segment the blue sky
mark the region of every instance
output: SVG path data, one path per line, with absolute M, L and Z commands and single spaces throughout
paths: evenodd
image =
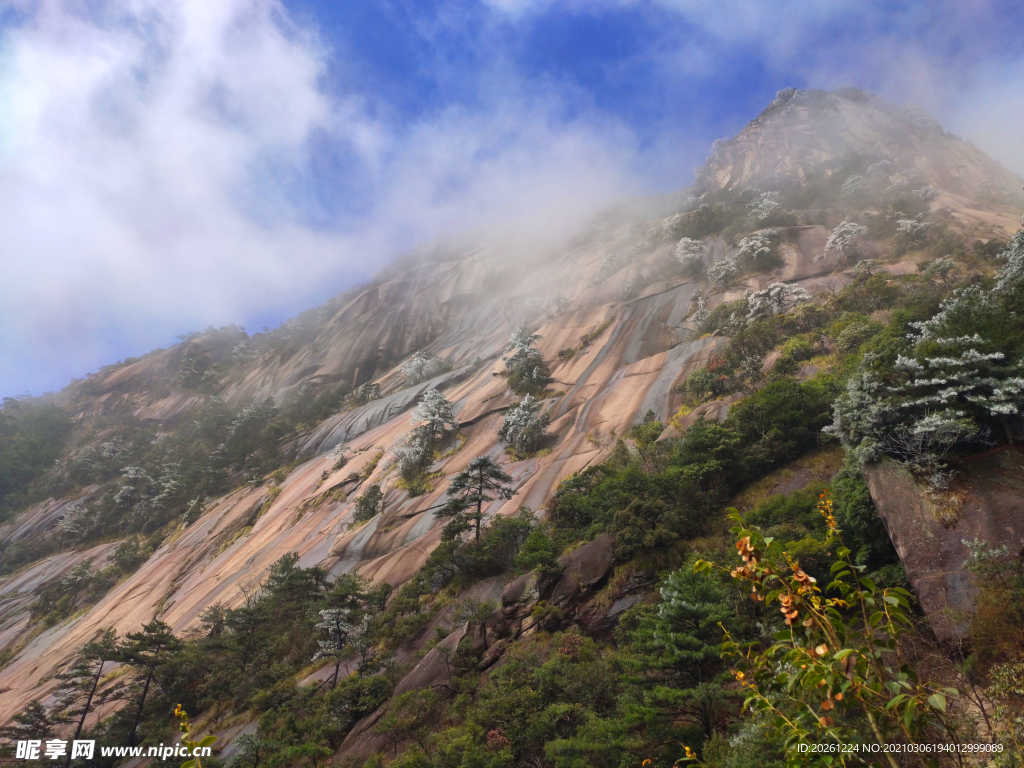
M 1015 3 L 978 1 L 903 3 L 838 0 L 720 0 L 452 0 L 448 2 L 265 0 L 0 0 L 0 206 L 6 212 L 0 271 L 9 287 L 0 306 L 0 396 L 56 389 L 99 366 L 173 342 L 175 335 L 211 324 L 240 323 L 252 331 L 271 326 L 369 275 L 396 253 L 440 233 L 506 222 L 541 228 L 573 218 L 610 196 L 685 188 L 715 138 L 734 134 L 783 88 L 858 86 L 897 101 L 914 100 L 1018 173 L 1024 172 L 1024 17 Z

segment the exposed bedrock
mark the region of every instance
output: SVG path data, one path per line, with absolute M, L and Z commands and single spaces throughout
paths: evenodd
M 865 466 L 864 470 L 873 499 L 886 525 L 919 601 L 938 637 L 943 640 L 962 638 L 968 630 L 974 611 L 978 585 L 964 566 L 970 552 L 965 542 L 982 541 L 994 548 L 1006 545 L 1009 558 L 1018 555 L 1024 548 L 1024 451 L 1014 447 L 1002 447 L 968 459 L 953 485 L 950 496 L 932 497 L 900 463 L 888 459 Z

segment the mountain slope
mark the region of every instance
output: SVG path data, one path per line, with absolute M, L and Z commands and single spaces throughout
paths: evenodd
M 158 616 L 180 635 L 197 626 L 203 609 L 244 605 L 247 587 L 284 555 L 294 551 L 302 568 L 319 564 L 332 574 L 352 572 L 399 587 L 418 571 L 442 536 L 434 511 L 445 499 L 447 480 L 476 456 L 490 455 L 512 475 L 515 498 L 486 505 L 486 517 L 513 514 L 521 505 L 542 510 L 561 481 L 610 457 L 617 443 L 650 412 L 665 423 L 684 405 L 679 385 L 715 358 L 729 339 L 721 331 L 706 336 L 697 327 L 698 291 L 708 310 L 783 281 L 814 294 L 852 276 L 852 265 L 820 260 L 831 231 L 853 209 L 883 218 L 882 206 L 857 204 L 850 178 L 859 177 L 900 203 L 928 185 L 936 192 L 916 197 L 920 220 L 940 224 L 961 241 L 1002 239 L 1018 225 L 1021 181 L 972 147 L 908 111 L 849 88 L 832 94 L 785 93 L 739 135 L 717 148 L 698 177 L 692 200 L 617 208 L 597 216 L 591 228 L 555 242 L 508 240 L 463 246 L 408 259 L 375 280 L 271 333 L 249 336 L 237 329 L 216 330 L 70 385 L 57 399 L 78 421 L 76 450 L 102 442 L 118 420 L 146 425 L 157 433 L 181 429 L 213 398 L 234 408 L 271 398 L 283 408 L 306 392 L 376 383 L 381 397 L 347 407 L 313 425 L 299 424 L 285 437 L 285 454 L 293 460 L 278 479 L 258 471 L 250 484 L 241 469 L 230 474 L 232 488 L 175 517 L 145 561 L 84 611 L 74 610 L 55 626 L 41 627 L 30 614 L 30 603 L 45 586 L 61 582 L 81 562 L 97 567 L 113 554 L 120 531 L 77 551 L 72 543 L 0 581 L 0 646 L 11 653 L 0 674 L 0 722 L 54 690 L 53 672 L 66 666 L 82 646 L 110 627 L 123 634 Z M 504 410 L 515 403 L 500 356 L 512 332 L 522 324 L 541 336 L 537 347 L 554 379 L 542 401 L 550 422 L 545 450 L 523 459 L 512 456 L 496 441 Z M 409 411 L 431 385 L 456 405 L 462 443 L 430 465 L 429 491 L 414 497 L 401 487 L 390 462 L 401 439 L 411 430 Z M 681 236 L 703 241 L 711 265 L 736 252 L 742 237 L 773 222 L 750 220 L 750 200 L 766 191 L 778 192 L 777 264 L 748 271 L 724 286 L 685 272 L 675 254 Z M 5 542 L 52 537 L 69 501 L 43 500 L 0 528 Z M 928 258 L 923 250 L 897 254 L 885 232 L 870 241 L 882 274 L 903 275 Z M 408 386 L 398 366 L 416 351 L 452 359 L 450 371 Z M 376 483 L 384 490 L 383 510 L 366 522 L 354 523 L 355 499 Z M 693 412 L 722 417 L 745 390 L 705 401 Z M 801 191 L 813 186 L 826 191 L 807 204 Z M 98 487 L 74 488 L 78 500 L 92 498 Z M 720 219 L 710 231 L 701 224 L 710 211 Z M 774 362 L 770 356 L 756 362 L 766 372 Z M 680 428 L 695 419 L 679 412 Z

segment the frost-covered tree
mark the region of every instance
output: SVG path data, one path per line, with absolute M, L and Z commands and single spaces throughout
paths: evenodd
M 792 284 L 777 282 L 764 289 L 757 291 L 748 290 L 745 294 L 749 310 L 747 317 L 748 323 L 763 318 L 785 313 L 795 305 L 810 300 L 812 296 L 803 288 Z
M 677 213 L 667 219 L 663 225 L 662 224 L 660 235 L 664 238 L 671 238 L 685 218 L 684 213 Z
M 864 176 L 858 175 L 851 175 L 844 183 L 841 189 L 840 194 L 844 197 L 853 197 L 867 191 L 867 182 Z
M 830 234 L 822 253 L 815 257 L 815 261 L 832 258 L 838 262 L 843 262 L 851 260 L 856 256 L 858 243 L 863 234 L 867 231 L 866 227 L 847 220 L 838 225 Z
M 932 488 L 941 489 L 946 481 L 944 457 L 953 447 L 977 439 L 981 432 L 979 425 L 964 409 L 955 407 L 951 391 L 942 392 L 935 389 L 953 383 L 948 379 L 919 379 L 914 376 L 925 372 L 915 360 L 901 357 L 897 365 L 899 380 L 893 381 L 891 376 L 883 377 L 868 369 L 874 359 L 868 355 L 864 368 L 847 383 L 847 392 L 834 404 L 832 425 L 825 430 L 842 439 L 853 451 L 855 457 L 862 462 L 875 460 L 883 455 L 893 456 L 927 479 Z
M 83 729 L 85 721 L 94 703 L 102 703 L 104 697 L 96 695 L 103 675 L 104 667 L 108 662 L 119 661 L 116 632 L 109 628 L 97 642 L 90 642 L 84 646 L 76 662 L 55 677 L 60 683 L 57 693 L 57 700 L 54 707 L 55 719 L 67 722 L 75 722 L 74 739 L 78 739 Z M 71 764 L 70 752 L 65 761 L 65 768 Z
M 693 301 L 695 309 L 690 319 L 697 333 L 702 333 L 710 314 L 707 308 L 707 304 L 700 290 L 694 292 Z
M 710 265 L 707 270 L 707 275 L 710 280 L 721 286 L 728 286 L 740 271 L 740 268 L 735 259 L 727 258 Z
M 434 444 L 442 440 L 458 428 L 458 421 L 455 416 L 454 405 L 448 400 L 436 389 L 430 388 L 423 395 L 420 402 L 413 411 L 410 422 L 414 424 L 421 422 L 420 432 L 427 441 Z
M 749 205 L 750 211 L 747 218 L 752 221 L 765 221 L 781 210 L 782 206 L 780 201 L 778 192 L 763 192 Z
M 1020 311 L 1024 303 L 1024 280 L 1019 269 L 1024 260 L 1024 239 L 1019 232 L 1003 255 L 1006 260 L 991 291 L 976 283 L 956 291 L 930 320 L 911 324 L 914 330 L 892 364 L 870 355 L 865 358 L 858 374 L 849 381 L 847 393 L 836 402 L 830 432 L 840 437 L 863 462 L 885 454 L 897 457 L 928 478 L 933 487 L 941 487 L 945 481 L 943 455 L 955 448 L 1000 432 L 1013 444 L 1024 423 L 1024 366 L 1019 339 L 1021 331 Z
M 418 430 L 414 430 L 398 440 L 392 450 L 392 460 L 402 478 L 408 482 L 413 480 L 430 465 L 433 455 L 433 448 L 421 434 Z
M 314 627 L 324 635 L 323 639 L 317 639 L 319 649 L 313 657 L 313 662 L 325 659 L 334 661 L 334 670 L 330 679 L 332 690 L 336 687 L 341 665 L 346 655 L 350 652 L 349 645 L 351 637 L 356 630 L 356 626 L 353 622 L 353 610 L 348 608 L 329 608 L 319 611 L 320 620 Z
M 400 366 L 400 370 L 406 384 L 412 385 L 435 377 L 452 369 L 453 361 L 452 357 L 442 358 L 430 353 L 418 352 Z
M 593 281 L 595 285 L 602 283 L 610 277 L 622 267 L 622 259 L 618 254 L 610 253 L 604 256 L 599 265 L 598 271 Z
M 1016 295 L 1019 303 L 1021 290 L 1024 286 L 1024 228 L 1016 233 L 1000 256 L 1006 263 L 999 272 L 999 280 L 994 290 L 995 293 L 1008 298 Z
M 859 277 L 868 277 L 872 276 L 873 272 L 878 266 L 878 262 L 873 259 L 865 259 L 857 262 L 854 268 L 854 273 Z
M 758 270 L 770 269 L 778 265 L 778 260 L 775 250 L 775 244 L 778 238 L 778 231 L 773 229 L 764 229 L 742 238 L 737 247 L 736 260 L 741 263 Z
M 956 262 L 951 258 L 947 256 L 938 258 L 924 266 L 923 272 L 926 277 L 930 279 L 938 278 L 942 280 L 943 284 L 948 285 L 948 278 L 956 269 Z
M 904 218 L 897 220 L 896 227 L 897 236 L 907 244 L 920 242 L 925 236 L 932 225 L 928 222 L 924 222 L 913 219 Z
M 706 248 L 702 241 L 684 237 L 678 241 L 676 248 L 676 257 L 688 275 L 696 277 L 703 274 L 705 268 Z
M 114 498 L 116 504 L 125 509 L 131 509 L 142 497 L 146 489 L 153 483 L 153 479 L 144 469 L 134 466 L 128 466 L 123 469 Z
M 357 666 L 358 677 L 363 677 L 367 672 L 374 655 L 374 639 L 371 630 L 371 618 L 370 614 L 364 614 L 363 618 L 350 634 L 348 641 L 354 655 L 359 656 L 359 662 Z
M 471 524 L 475 526 L 475 537 L 478 542 L 480 537 L 483 503 L 498 499 L 510 500 L 516 494 L 508 484 L 514 479 L 501 469 L 500 465 L 485 454 L 472 459 L 465 469 L 452 478 L 447 493 L 449 501 L 434 514 L 438 516 L 452 518 L 455 528 L 463 530 L 469 528 Z
M 549 417 L 545 414 L 538 415 L 541 406 L 529 393 L 521 402 L 509 409 L 506 413 L 502 424 L 498 431 L 498 442 L 521 456 L 531 453 L 539 448 L 544 436 L 544 430 L 549 422 Z
M 83 535 L 91 523 L 89 509 L 85 504 L 79 503 L 68 508 L 64 515 L 58 522 L 55 527 L 59 534 L 63 537 L 68 539 L 77 538 Z
M 459 426 L 454 409 L 454 405 L 435 389 L 431 388 L 426 391 L 417 407 L 413 411 L 409 422 L 420 425 L 401 438 L 392 450 L 393 462 L 402 478 L 409 483 L 415 480 L 430 464 L 439 445 L 453 434 Z
M 922 360 L 900 356 L 896 363 L 896 369 L 907 373 L 907 381 L 896 391 L 905 397 L 899 405 L 904 409 L 927 408 L 953 411 L 958 407 L 1000 420 L 1009 439 L 1013 443 L 1011 424 L 1007 417 L 1018 417 L 1024 407 L 1024 369 L 1020 360 L 1011 360 L 1001 351 L 985 351 L 990 346 L 979 334 L 973 336 L 947 339 L 932 338 L 927 346 L 939 354 L 924 355 Z M 967 413 L 956 412 L 958 417 L 967 417 Z
M 518 394 L 539 394 L 551 382 L 550 372 L 541 355 L 534 345 L 542 337 L 530 333 L 522 326 L 514 331 L 503 351 L 502 358 L 508 372 L 508 378 L 511 389 Z
M 939 193 L 932 186 L 925 186 L 911 192 L 911 196 L 916 200 L 923 203 L 927 203 L 936 198 Z

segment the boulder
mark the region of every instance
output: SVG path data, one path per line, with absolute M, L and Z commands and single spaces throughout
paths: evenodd
M 446 680 L 450 678 L 450 658 L 457 650 L 462 640 L 467 637 L 476 634 L 471 631 L 472 625 L 468 622 L 452 633 L 431 650 L 396 686 L 393 693 L 394 698 L 415 689 L 427 687 Z
M 960 509 L 953 511 L 940 500 L 933 499 L 901 464 L 890 459 L 864 466 L 864 473 L 874 502 L 886 526 L 919 601 L 940 641 L 965 637 L 974 610 L 977 587 L 971 574 L 963 567 L 970 552 L 964 541 L 983 540 L 992 547 L 1007 546 L 1010 558 L 1024 550 L 1024 451 L 1011 445 L 965 459 L 951 490 Z
M 537 569 L 519 577 L 507 585 L 502 592 L 501 599 L 502 606 L 506 609 L 521 603 L 534 603 L 539 600 L 542 589 L 543 576 Z
M 586 591 L 604 579 L 611 569 L 614 562 L 614 550 L 610 536 L 603 533 L 592 541 L 561 557 L 558 562 L 562 569 L 562 575 L 552 591 L 550 601 L 557 605 L 561 605 L 578 593 Z

